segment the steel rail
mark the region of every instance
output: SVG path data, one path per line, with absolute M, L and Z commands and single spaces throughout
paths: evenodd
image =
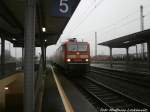
M 112 73 L 116 71 L 110 71 L 108 70 L 109 71 L 105 70 L 101 70 L 103 71 L 97 70 L 93 70 L 91 69 L 90 71 L 97 74 L 101 74 L 101 75 L 113 78 L 121 80 L 131 82 L 129 83 L 137 84 L 143 87 L 149 88 L 150 86 L 150 85 L 147 84 L 144 79 L 139 79 L 140 77 L 135 76 L 135 80 L 134 78 L 133 80 L 134 77 L 128 76 L 119 75 L 119 73 L 120 72 L 120 74 L 123 72 L 120 71 L 117 71 L 118 73 Z M 142 83 L 138 83 L 141 82 L 142 81 Z M 139 80 L 141 81 L 136 81 Z
M 100 107 L 110 109 L 111 107 L 100 99 L 100 98 L 86 88 L 84 87 L 74 80 L 73 83 L 74 81 L 75 85 L 79 86 L 77 87 L 81 89 L 78 90 L 82 91 L 83 94 L 83 90 L 86 94 L 87 95 L 88 93 L 88 97 L 89 95 L 91 99 L 95 101 L 92 101 L 92 103 L 97 109 L 101 108 L 97 106 L 102 106 Z M 96 104 L 95 105 L 95 103 L 96 103 Z M 98 103 L 98 104 L 97 105 L 97 103 Z
M 103 84 L 99 82 L 94 79 L 90 78 L 92 77 L 85 76 L 84 78 L 95 84 L 108 90 L 121 96 L 122 96 L 128 100 L 129 100 L 133 103 L 138 104 L 143 107 L 147 109 L 150 109 L 150 106 L 133 98 L 122 93 L 109 87 L 108 86 Z M 110 107 L 111 107 L 111 106 L 110 105 Z

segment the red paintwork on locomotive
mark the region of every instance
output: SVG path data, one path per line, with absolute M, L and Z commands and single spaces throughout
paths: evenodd
M 82 62 L 82 58 L 81 60 L 80 55 L 88 55 L 88 59 L 90 60 L 90 50 L 89 43 L 85 42 L 75 42 L 77 43 L 83 43 L 87 45 L 87 51 L 71 51 L 65 50 L 65 54 L 64 61 L 67 62 L 67 58 L 68 60 L 67 55 L 74 55 L 79 56 L 77 58 L 73 58 L 72 61 L 73 62 Z M 67 45 L 71 43 L 73 44 L 74 42 L 66 42 L 64 43 L 65 49 L 67 49 Z M 79 54 L 78 55 L 78 53 L 79 53 Z
M 80 66 L 82 67 L 87 66 L 89 66 L 90 62 L 90 47 L 88 42 L 73 42 L 67 41 L 69 42 L 64 42 L 56 51 L 55 56 L 54 54 L 54 59 L 53 59 L 55 64 L 60 66 L 60 67 L 64 68 L 68 70 L 68 67 L 71 67 L 76 68 Z M 87 45 L 87 50 L 85 51 L 68 51 L 67 49 L 67 45 L 70 44 L 75 44 L 73 43 L 81 44 L 79 43 L 86 45 Z M 68 56 L 69 56 L 72 55 L 76 57 L 73 58 L 68 58 Z M 69 62 L 66 60 L 68 59 L 72 60 Z M 85 55 L 86 57 L 86 58 L 84 57 Z M 88 61 L 85 60 L 88 59 Z

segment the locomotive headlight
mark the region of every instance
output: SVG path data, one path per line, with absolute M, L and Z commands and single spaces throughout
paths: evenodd
M 86 62 L 90 61 L 88 60 L 90 59 L 85 59 Z
M 81 53 L 78 52 L 75 54 L 79 55 Z
M 67 59 L 67 62 L 70 62 L 71 60 L 72 59 Z

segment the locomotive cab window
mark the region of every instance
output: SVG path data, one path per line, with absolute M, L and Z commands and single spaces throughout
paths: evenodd
M 67 46 L 68 50 L 69 51 L 77 51 L 77 44 L 70 44 Z
M 79 44 L 68 44 L 67 49 L 68 47 L 68 51 L 87 51 L 87 45 L 86 44 L 82 44 L 78 43 Z
M 87 45 L 85 44 L 78 44 L 78 51 L 87 51 Z

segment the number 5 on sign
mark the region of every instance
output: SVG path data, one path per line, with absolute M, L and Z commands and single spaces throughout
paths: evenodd
M 59 6 L 59 11 L 62 13 L 67 13 L 69 11 L 68 0 L 60 0 L 60 5 L 59 3 L 60 8 Z
M 52 16 L 61 17 L 71 17 L 71 16 L 74 11 L 74 10 L 76 7 L 78 3 L 78 1 L 81 1 L 79 0 L 49 0 L 53 2 L 52 3 L 51 6 L 52 4 L 51 14 Z

